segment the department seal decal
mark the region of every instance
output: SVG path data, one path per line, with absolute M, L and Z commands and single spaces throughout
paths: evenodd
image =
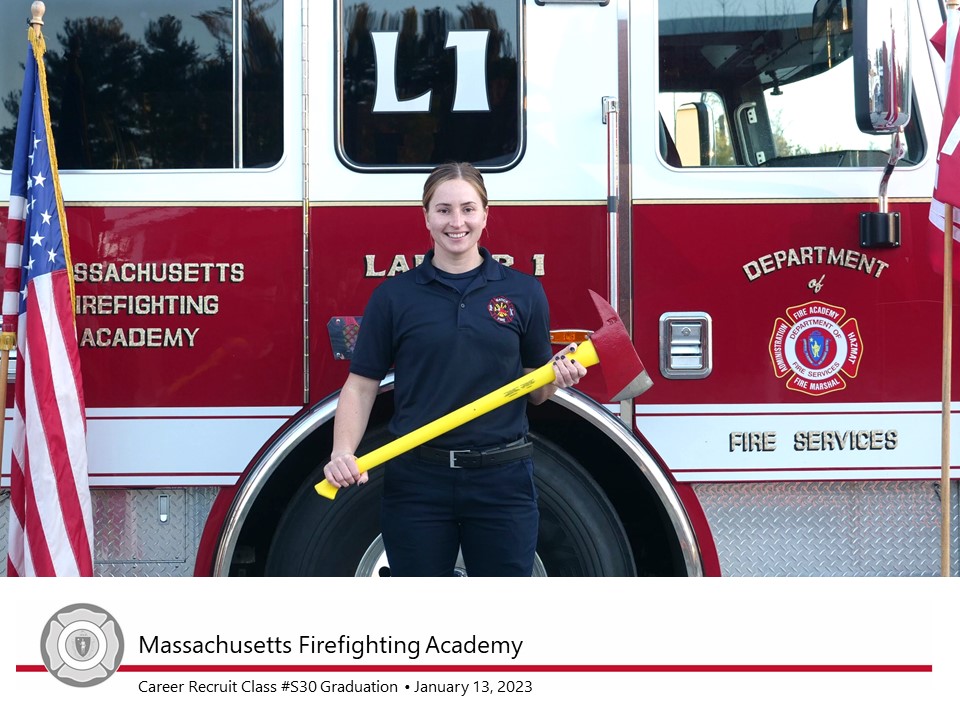
M 49 673 L 65 684 L 80 687 L 86 687 L 98 684 L 110 677 L 117 669 L 123 654 L 123 635 L 117 622 L 108 612 L 97 606 L 88 604 L 76 604 L 63 608 L 50 618 L 41 634 L 40 649 L 43 661 Z
M 786 309 L 786 318 L 779 318 L 775 321 L 769 348 L 775 374 L 779 378 L 787 377 L 787 389 L 815 396 L 842 390 L 847 386 L 844 377 L 856 378 L 862 354 L 862 343 L 857 322 L 854 318 L 846 319 L 846 309 L 823 302 L 809 302 Z
M 516 315 L 516 310 L 514 304 L 507 297 L 499 296 L 492 299 L 488 302 L 488 311 L 491 317 L 500 324 L 508 324 L 513 321 Z

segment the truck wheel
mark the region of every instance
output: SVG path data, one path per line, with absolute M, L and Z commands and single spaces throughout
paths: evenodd
M 390 576 L 380 536 L 379 518 L 384 468 L 378 467 L 370 471 L 370 480 L 365 486 L 342 489 L 333 502 L 318 496 L 313 486 L 322 479 L 322 468 L 315 471 L 295 494 L 278 524 L 268 556 L 265 573 L 270 576 Z M 623 576 L 636 574 L 627 535 L 608 499 L 586 470 L 552 443 L 531 435 L 534 442 L 535 480 L 539 496 L 541 519 L 534 575 L 571 576 Z M 371 449 L 383 443 L 372 441 Z

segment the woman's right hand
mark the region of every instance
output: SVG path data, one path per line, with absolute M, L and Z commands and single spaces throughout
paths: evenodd
M 324 467 L 324 477 L 331 485 L 340 488 L 355 484 L 365 484 L 369 479 L 368 473 L 359 471 L 356 456 L 350 453 L 335 453 Z

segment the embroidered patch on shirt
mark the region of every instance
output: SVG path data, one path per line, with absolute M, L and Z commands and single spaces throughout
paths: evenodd
M 502 296 L 499 296 L 492 299 L 488 302 L 488 311 L 491 317 L 500 324 L 508 324 L 513 321 L 516 315 L 516 310 L 514 304 L 509 299 Z

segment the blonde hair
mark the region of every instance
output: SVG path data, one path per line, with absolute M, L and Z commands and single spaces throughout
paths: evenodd
M 425 210 L 429 208 L 429 203 L 439 185 L 446 181 L 454 179 L 461 179 L 471 184 L 479 195 L 483 208 L 487 209 L 488 199 L 487 193 L 482 175 L 472 164 L 464 162 L 449 162 L 437 166 L 430 174 L 424 183 L 422 199 L 422 203 Z

